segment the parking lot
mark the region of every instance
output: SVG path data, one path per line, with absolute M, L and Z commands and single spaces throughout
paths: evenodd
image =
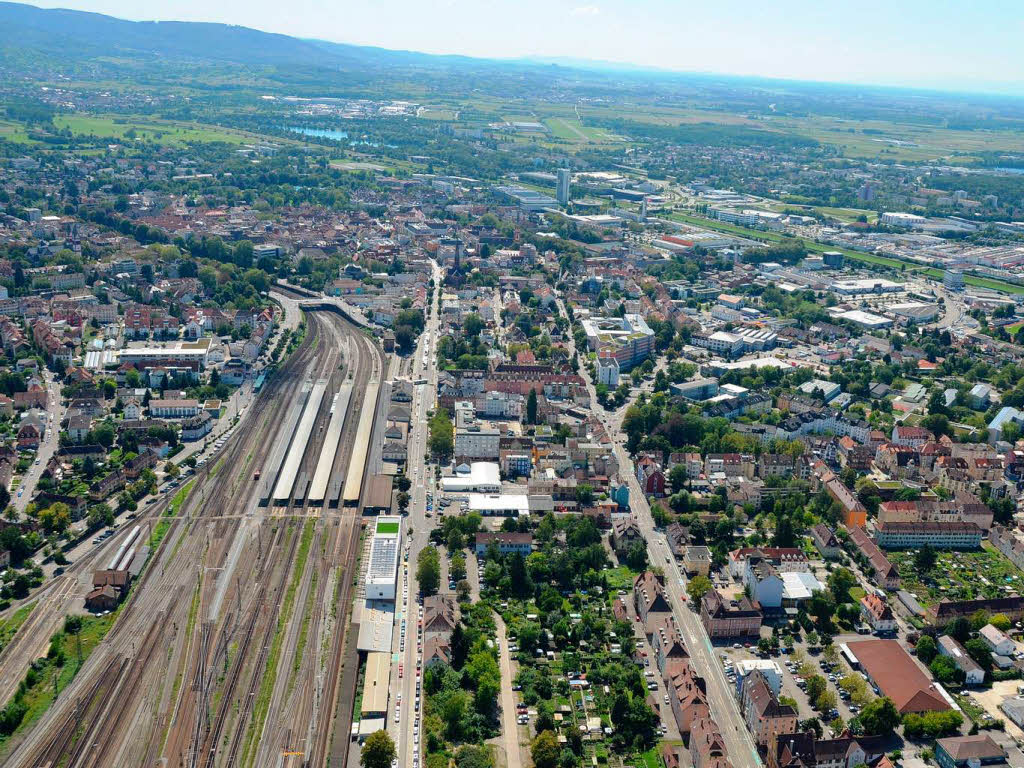
M 817 718 L 828 731 L 828 724 L 838 717 L 847 722 L 859 712 L 866 699 L 875 698 L 871 686 L 861 674 L 851 669 L 841 657 L 830 662 L 822 652 L 810 653 L 804 643 L 797 643 L 790 653 L 781 652 L 767 659 L 778 663 L 782 679 L 780 697 L 788 697 L 796 702 L 799 720 Z M 728 680 L 733 685 L 737 684 L 736 665 L 743 660 L 763 660 L 753 645 L 735 643 L 730 646 L 716 649 Z M 835 696 L 835 705 L 830 711 L 820 712 L 813 707 L 807 693 L 808 685 L 807 680 L 814 675 L 820 675 L 826 682 L 826 690 Z M 840 686 L 840 682 L 849 675 L 864 681 L 861 695 L 851 695 Z M 856 635 L 835 637 L 835 646 L 838 651 L 838 644 L 860 637 Z

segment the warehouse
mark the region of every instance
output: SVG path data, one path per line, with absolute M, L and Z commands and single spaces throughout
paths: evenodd
M 944 711 L 951 708 L 945 691 L 928 677 L 896 640 L 873 639 L 848 643 L 847 647 L 859 662 L 863 671 L 877 687 L 882 695 L 892 700 L 900 714 Z
M 367 600 L 382 600 L 391 601 L 395 600 L 400 550 L 402 517 L 381 515 L 375 519 L 366 578 L 365 591 Z
M 360 714 L 362 719 L 373 719 L 386 717 L 388 702 L 391 667 L 390 654 L 381 652 L 372 652 L 367 654 L 366 660 L 363 693 Z
M 467 468 L 465 464 L 457 467 L 455 476 L 442 478 L 441 482 L 443 490 L 448 493 L 460 493 L 470 491 L 482 493 L 499 493 L 501 489 L 500 471 L 499 464 L 492 462 L 473 462 Z
M 387 514 L 392 511 L 393 479 L 390 475 L 372 475 L 367 484 L 366 493 L 366 500 L 363 507 L 363 514 Z
M 530 514 L 530 504 L 528 496 L 524 494 L 480 494 L 474 493 L 469 495 L 468 508 L 469 512 L 477 512 L 485 516 L 525 516 Z
M 834 315 L 835 318 L 848 321 L 868 329 L 882 329 L 890 327 L 893 322 L 891 318 L 886 317 L 861 310 L 849 310 L 851 311 L 840 312 Z

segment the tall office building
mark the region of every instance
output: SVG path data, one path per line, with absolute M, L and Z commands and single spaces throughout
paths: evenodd
M 557 170 L 557 181 L 556 198 L 559 203 L 564 205 L 569 203 L 570 197 L 571 173 L 569 169 L 563 168 Z

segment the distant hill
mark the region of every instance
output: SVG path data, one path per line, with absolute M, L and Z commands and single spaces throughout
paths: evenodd
M 371 67 L 378 65 L 421 63 L 433 57 L 348 45 L 306 40 L 232 25 L 192 22 L 133 22 L 95 13 L 58 9 L 42 9 L 24 4 L 0 2 L 0 50 L 5 57 L 16 51 L 32 51 L 62 60 L 101 56 L 112 58 L 127 57 L 143 61 L 182 61 L 195 60 L 256 65 L 297 65 L 327 67 Z

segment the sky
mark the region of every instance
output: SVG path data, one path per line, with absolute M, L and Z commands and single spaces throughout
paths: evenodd
M 290 0 L 284 5 L 275 0 L 35 0 L 35 5 L 93 11 L 134 20 L 173 20 L 223 22 L 302 37 L 396 49 L 491 58 L 566 57 L 626 63 L 680 71 L 824 81 L 1024 94 L 1024 7 L 1019 0 L 765 0 L 411 0 Z

